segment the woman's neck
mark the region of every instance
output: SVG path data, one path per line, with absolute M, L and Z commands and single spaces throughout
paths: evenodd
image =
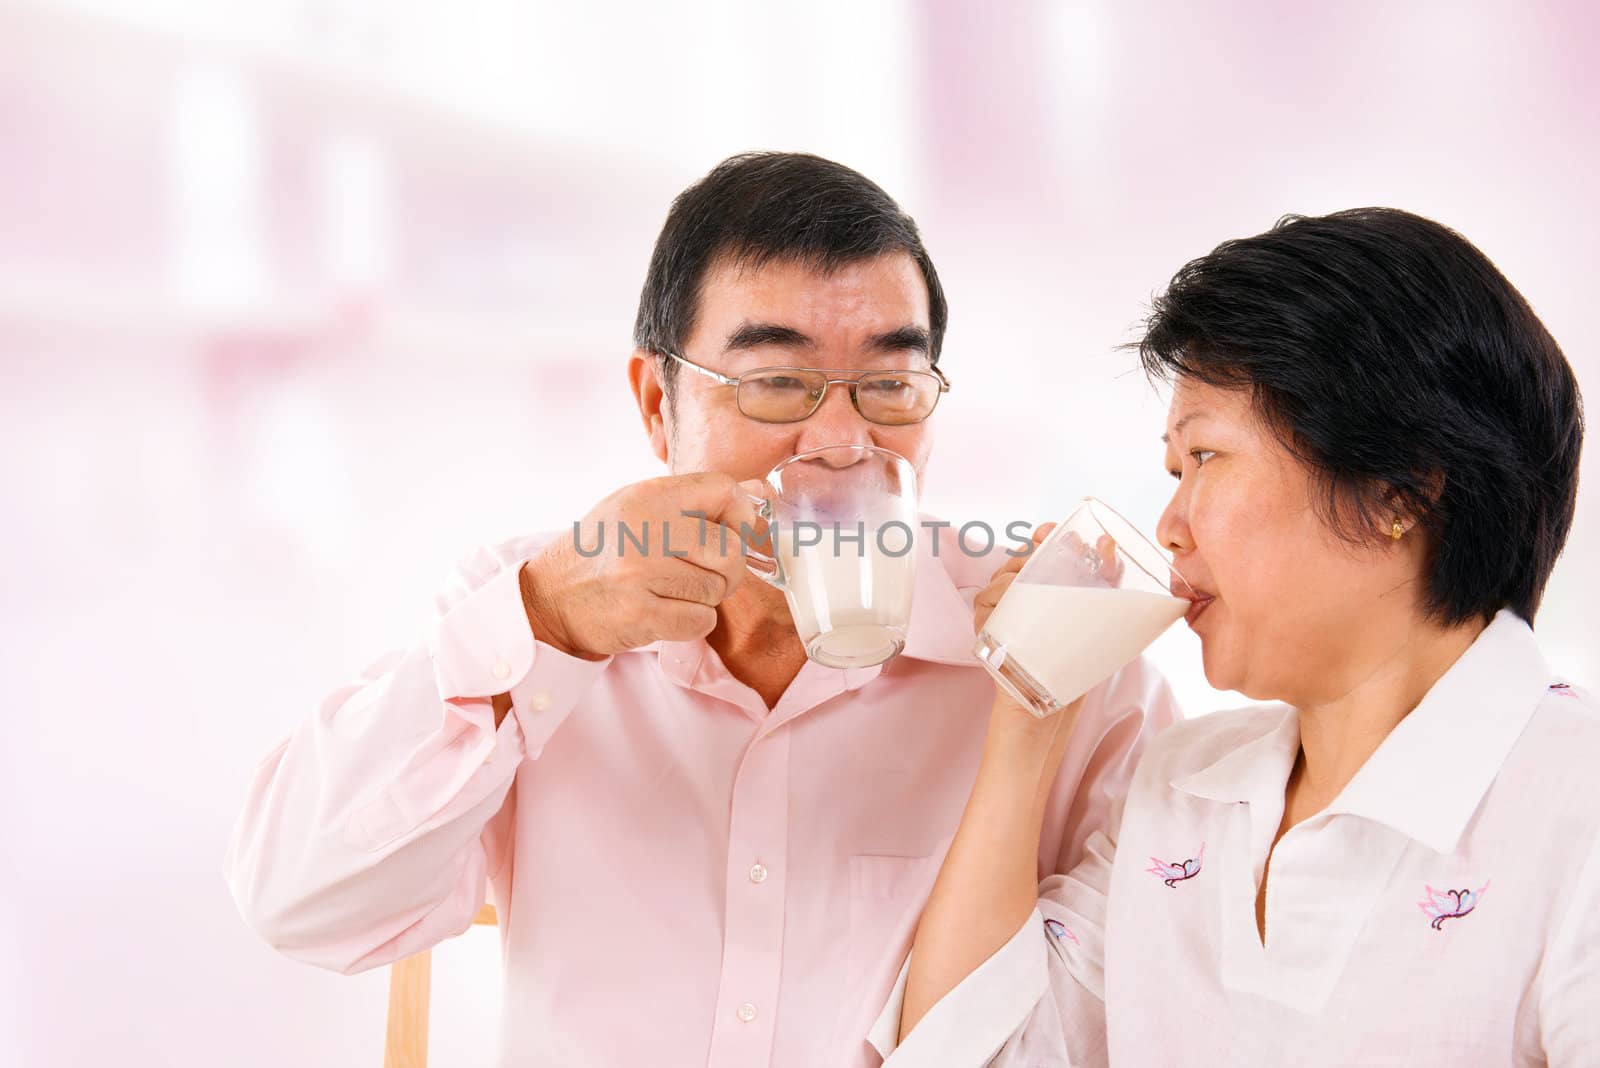
M 1393 729 L 1419 704 L 1425 695 L 1472 644 L 1485 626 L 1475 620 L 1448 628 L 1424 622 L 1409 628 L 1406 639 L 1399 643 L 1347 692 L 1333 699 L 1299 707 L 1301 751 L 1289 782 L 1290 806 L 1309 815 L 1327 806 L 1345 787 Z

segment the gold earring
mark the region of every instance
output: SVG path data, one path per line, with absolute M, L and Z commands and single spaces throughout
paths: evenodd
M 1402 519 L 1398 516 L 1394 519 L 1390 534 L 1391 538 L 1397 541 L 1401 539 L 1404 533 Z

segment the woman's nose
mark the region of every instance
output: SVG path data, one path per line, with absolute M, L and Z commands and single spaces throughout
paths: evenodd
M 1192 533 L 1188 527 L 1186 494 L 1181 484 L 1173 495 L 1161 516 L 1156 527 L 1156 535 L 1159 542 L 1163 547 L 1176 554 L 1185 552 L 1193 549 Z

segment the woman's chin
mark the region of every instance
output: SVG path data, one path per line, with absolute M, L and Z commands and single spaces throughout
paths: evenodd
M 1236 689 L 1236 687 L 1219 674 L 1214 672 L 1208 668 L 1205 672 L 1206 679 L 1211 688 L 1218 691 L 1227 691 Z
M 1236 658 L 1226 653 L 1218 636 L 1201 637 L 1203 669 L 1208 684 L 1217 691 L 1239 691 L 1254 700 L 1262 699 L 1248 692 L 1243 672 L 1239 670 Z
M 1202 649 L 1203 671 L 1208 683 L 1213 689 L 1221 690 L 1230 689 L 1223 682 L 1224 674 L 1219 663 L 1213 653 L 1212 643 L 1202 638 Z

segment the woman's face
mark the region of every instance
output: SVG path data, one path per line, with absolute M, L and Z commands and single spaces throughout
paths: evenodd
M 1283 700 L 1302 708 L 1334 700 L 1353 690 L 1405 641 L 1417 618 L 1425 551 L 1408 517 L 1401 541 L 1390 540 L 1388 524 L 1367 544 L 1357 545 L 1332 533 L 1313 504 L 1318 491 L 1311 474 L 1258 419 L 1247 391 L 1223 389 L 1180 377 L 1166 423 L 1166 465 L 1179 484 L 1157 527 L 1158 540 L 1175 554 L 1175 565 L 1199 595 L 1187 618 L 1202 642 L 1205 673 L 1214 688 L 1238 690 L 1255 700 Z

